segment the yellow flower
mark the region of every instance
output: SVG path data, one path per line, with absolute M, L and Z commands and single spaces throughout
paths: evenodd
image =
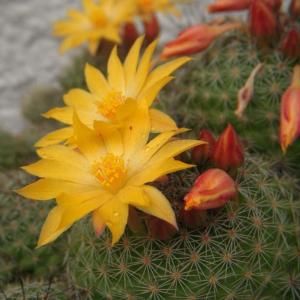
M 92 0 L 82 0 L 83 8 L 83 12 L 72 9 L 68 11 L 68 15 L 69 19 L 58 21 L 54 24 L 54 35 L 66 38 L 64 39 L 60 49 L 62 53 L 70 49 L 87 42 L 91 53 L 95 54 L 101 39 L 105 39 L 110 41 L 120 43 L 120 38 L 119 33 L 122 24 L 132 19 L 135 11 L 134 2 L 131 0 L 101 0 L 101 2 Z
M 98 134 L 84 125 L 74 113 L 74 131 L 78 148 L 74 149 L 61 145 L 55 145 L 39 149 L 38 154 L 42 160 L 23 168 L 29 173 L 42 178 L 37 181 L 17 191 L 17 192 L 25 197 L 36 200 L 47 200 L 55 198 L 57 204 L 50 212 L 43 226 L 37 246 L 44 245 L 54 240 L 77 221 L 92 212 L 93 223 L 96 228 L 96 232 L 100 231 L 104 224 L 109 228 L 112 234 L 112 243 L 117 243 L 124 231 L 127 223 L 129 204 L 142 211 L 164 220 L 177 227 L 174 213 L 168 201 L 163 194 L 149 183 L 166 174 L 191 167 L 190 165 L 174 159 L 180 153 L 202 143 L 194 140 L 172 140 L 173 136 L 183 131 L 178 129 L 160 134 L 148 142 L 150 131 L 149 109 L 144 101 L 140 101 L 137 110 L 125 126 L 120 130 L 116 130 L 107 136 Z
M 175 6 L 175 1 L 173 0 L 135 0 L 138 9 L 138 13 L 143 17 L 147 17 L 155 13 L 160 11 L 162 12 L 167 11 L 178 15 L 178 11 Z
M 115 47 L 110 56 L 107 69 L 108 79 L 98 70 L 90 65 L 86 64 L 85 73 L 86 81 L 89 91 L 78 89 L 71 89 L 64 97 L 65 107 L 59 108 L 55 108 L 47 112 L 44 116 L 48 118 L 52 118 L 70 126 L 51 133 L 42 138 L 36 145 L 38 147 L 43 147 L 59 143 L 64 140 L 70 139 L 73 134 L 73 112 L 75 108 L 80 119 L 85 125 L 92 129 L 96 120 L 98 128 L 102 127 L 103 130 L 122 127 L 125 121 L 132 115 L 136 108 L 138 102 L 145 99 L 149 107 L 150 107 L 162 88 L 174 78 L 170 74 L 190 59 L 186 57 L 179 58 L 159 66 L 152 70 L 152 57 L 157 43 L 156 41 L 149 45 L 139 61 L 140 51 L 143 41 L 143 37 L 140 37 L 132 47 L 127 56 L 124 63 L 122 64 L 117 54 L 117 50 Z M 168 116 L 162 112 L 155 109 L 150 109 L 150 115 L 152 128 L 152 132 L 162 132 L 176 129 L 177 127 L 174 121 Z

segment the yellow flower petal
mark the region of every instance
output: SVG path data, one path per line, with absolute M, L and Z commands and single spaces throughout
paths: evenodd
M 57 200 L 58 205 L 65 208 L 72 209 L 72 206 L 77 206 L 82 203 L 86 202 L 87 200 L 96 199 L 101 200 L 100 204 L 103 204 L 108 198 L 109 193 L 105 190 L 104 191 L 100 185 L 96 186 L 91 186 L 79 185 L 75 188 L 77 189 L 71 190 L 65 189 L 64 192 L 59 195 L 56 200 Z
M 158 178 L 164 175 L 178 171 L 193 167 L 193 165 L 187 164 L 177 160 L 173 159 L 168 159 L 168 160 L 154 164 L 147 164 L 145 165 L 143 170 L 140 171 L 129 179 L 127 183 L 129 185 L 134 185 L 138 186 L 147 183 L 155 181 Z
M 68 93 L 64 95 L 64 101 L 66 105 L 71 106 L 77 109 L 84 110 L 95 110 L 94 97 L 89 93 L 81 89 L 73 89 L 68 92 Z
M 80 35 L 74 34 L 65 38 L 61 44 L 59 49 L 62 54 L 63 54 L 69 50 L 82 44 L 86 41 L 87 37 L 83 35 Z
M 48 200 L 56 198 L 57 196 L 67 190 L 71 192 L 72 191 L 78 191 L 79 185 L 74 183 L 59 180 L 53 179 L 41 179 L 24 187 L 16 191 L 19 194 L 29 199 L 38 200 Z
M 149 114 L 150 112 L 151 126 L 151 131 L 154 132 L 163 132 L 170 131 L 178 129 L 176 124 L 174 120 L 166 114 L 156 109 L 150 109 Z
M 178 134 L 182 133 L 187 131 L 187 129 L 180 129 L 176 130 L 162 133 L 157 136 L 148 143 L 145 147 L 139 154 L 140 155 L 136 156 L 136 161 L 135 159 L 136 165 L 144 166 L 143 165 L 147 162 L 148 162 L 153 155 L 171 138 L 175 135 Z
M 119 192 L 118 196 L 121 201 L 130 205 L 137 206 L 148 206 L 150 205 L 150 201 L 146 194 L 141 187 L 133 186 L 127 186 Z
M 137 97 L 140 99 L 146 99 L 149 107 L 150 106 L 151 106 L 154 100 L 156 100 L 157 97 L 162 88 L 168 84 L 174 77 L 168 76 L 170 77 L 166 77 L 157 82 L 152 86 L 147 89 L 143 89 L 142 93 Z
M 94 94 L 100 97 L 100 98 L 105 96 L 110 90 L 110 88 L 104 76 L 99 70 L 92 66 L 88 64 L 86 64 L 85 71 L 85 76 L 87 85 L 90 91 Z
M 43 226 L 40 235 L 38 243 L 38 247 L 40 247 L 51 242 L 57 238 L 63 232 L 68 229 L 68 227 L 62 228 L 59 231 L 58 228 L 62 217 L 63 211 L 62 209 L 58 207 L 54 207 L 49 213 Z
M 24 170 L 33 175 L 40 177 L 52 179 L 56 179 L 70 181 L 76 183 L 91 185 L 98 185 L 98 183 L 94 177 L 86 172 L 80 168 L 80 166 L 76 167 L 62 162 L 51 160 L 42 159 L 42 160 L 27 166 L 23 167 Z
M 102 194 L 100 199 L 98 195 L 98 197 L 89 199 L 75 205 L 71 205 L 67 207 L 63 205 L 64 211 L 60 225 L 59 224 L 59 229 L 71 225 L 75 222 L 79 220 L 91 212 L 97 209 L 101 206 L 105 206 L 106 204 L 104 203 L 110 203 L 110 201 L 111 195 L 107 194 Z
M 191 60 L 189 57 L 180 57 L 182 58 L 175 59 L 169 62 L 159 66 L 151 72 L 151 73 L 148 78 L 145 88 L 145 90 L 156 84 L 157 82 L 162 80 L 163 78 L 167 77 L 173 72 L 181 66 Z
M 37 147 L 44 147 L 52 145 L 57 144 L 70 138 L 73 134 L 73 128 L 71 127 L 66 127 L 52 132 L 41 138 L 35 145 Z
M 105 147 L 107 152 L 109 153 L 113 153 L 115 155 L 122 156 L 124 152 L 124 148 L 122 136 L 120 131 L 118 130 L 112 130 L 109 132 L 103 132 L 102 135 L 104 142 Z
M 152 57 L 157 45 L 157 40 L 155 40 L 148 46 L 142 57 L 140 62 L 136 73 L 135 84 L 134 88 L 137 94 L 140 92 L 146 80 L 150 70 L 151 66 L 151 61 Z
M 167 159 L 174 157 L 187 150 L 195 147 L 202 144 L 205 144 L 205 142 L 197 140 L 175 140 L 169 142 L 165 145 L 153 156 L 149 162 L 149 164 L 155 164 L 159 162 L 162 162 Z
M 72 124 L 73 112 L 73 108 L 71 107 L 60 107 L 58 108 L 54 108 L 43 114 L 44 117 L 47 118 L 51 118 L 59 121 L 66 124 L 70 125 Z
M 97 237 L 101 236 L 101 235 L 105 229 L 106 225 L 102 220 L 100 214 L 98 212 L 99 209 L 98 209 L 94 211 L 92 217 L 92 221 L 94 230 Z
M 88 161 L 80 154 L 76 151 L 68 147 L 61 145 L 52 145 L 54 146 L 45 147 L 37 150 L 37 153 L 41 158 L 50 160 L 54 160 L 66 163 L 74 166 L 84 170 L 87 170 L 89 167 Z
M 135 113 L 132 117 L 126 124 L 123 130 L 124 152 L 125 160 L 129 158 L 134 156 L 134 152 L 135 153 L 143 148 L 147 142 L 149 135 L 150 130 L 150 126 L 149 111 L 147 105 L 144 101 L 140 101 L 139 106 Z
M 80 22 L 85 21 L 86 19 L 86 17 L 80 12 L 74 9 L 69 9 L 67 13 L 68 16 L 75 21 Z
M 76 143 L 80 150 L 89 161 L 93 163 L 94 161 L 98 161 L 102 156 L 106 154 L 106 149 L 103 142 L 102 138 L 96 134 L 96 132 L 90 129 L 81 122 L 78 117 L 77 114 L 74 114 L 74 119 L 73 123 L 74 129 L 74 134 L 76 141 Z
M 127 119 L 131 116 L 133 115 L 137 108 L 137 101 L 129 98 L 129 99 L 125 100 L 127 101 L 122 105 L 121 105 L 117 112 L 116 117 L 119 121 L 120 122 L 121 122 Z
M 112 244 L 114 244 L 119 241 L 120 238 L 124 232 L 126 227 L 128 216 L 128 204 L 126 204 L 121 201 L 120 201 L 117 197 L 112 199 L 98 209 L 99 216 L 105 223 L 109 228 L 112 234 Z
M 123 67 L 117 53 L 117 47 L 115 46 L 110 55 L 108 62 L 108 81 L 111 87 L 116 91 L 124 93 L 125 89 L 125 77 Z
M 144 212 L 154 216 L 167 222 L 172 225 L 176 228 L 178 229 L 178 228 L 175 215 L 170 203 L 164 195 L 158 190 L 154 187 L 145 185 L 143 188 L 144 191 L 150 200 L 150 202 L 148 206 L 135 206 L 139 209 Z
M 124 64 L 124 68 L 125 76 L 126 80 L 127 90 L 131 91 L 130 86 L 134 85 L 135 74 L 136 76 L 137 67 L 139 56 L 140 50 L 144 39 L 143 35 L 136 40 L 134 44 L 131 48 L 125 60 Z M 128 96 L 132 96 L 130 93 L 126 95 Z
M 88 41 L 88 47 L 90 54 L 94 56 L 95 55 L 96 55 L 98 48 L 99 50 L 100 44 L 100 40 L 90 39 Z

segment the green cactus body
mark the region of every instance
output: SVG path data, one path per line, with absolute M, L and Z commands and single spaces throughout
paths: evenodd
M 232 33 L 218 39 L 216 43 L 205 52 L 194 57 L 193 61 L 186 66 L 176 78 L 174 82 L 165 90 L 160 99 L 159 106 L 166 111 L 174 116 L 181 126 L 197 129 L 207 128 L 217 133 L 221 133 L 228 123 L 232 124 L 250 150 L 257 150 L 263 153 L 272 154 L 275 160 L 287 167 L 293 167 L 297 168 L 300 150 L 300 144 L 296 143 L 289 148 L 286 157 L 282 156 L 278 139 L 279 132 L 280 102 L 282 95 L 291 83 L 293 68 L 296 62 L 284 58 L 281 53 L 273 49 L 265 50 L 259 50 L 249 36 L 238 33 Z M 259 63 L 263 63 L 263 69 L 256 75 L 254 85 L 254 95 L 247 107 L 242 118 L 238 118 L 235 114 L 239 89 L 243 87 L 252 71 Z
M 37 240 L 41 226 L 51 206 L 49 205 L 19 198 L 13 190 L 29 182 L 29 177 L 22 174 L 21 172 L 12 171 L 9 173 L 1 173 L 0 209 L 1 213 L 0 218 L 0 282 L 5 283 L 12 279 L 20 278 L 28 276 L 35 276 L 35 278 L 51 278 L 61 271 L 63 267 L 62 265 L 64 253 L 62 244 L 58 243 L 39 249 L 35 249 Z
M 69 268 L 74 279 L 85 293 L 84 299 L 241 299 L 298 299 L 300 291 L 299 220 L 299 202 L 294 200 L 291 191 L 295 185 L 292 179 L 286 176 L 279 178 L 270 171 L 270 164 L 248 158 L 245 166 L 240 170 L 237 181 L 239 188 L 239 202 L 231 201 L 223 208 L 209 213 L 207 224 L 203 228 L 189 229 L 180 223 L 180 230 L 176 236 L 168 241 L 155 240 L 149 235 L 138 235 L 128 232 L 116 246 L 112 247 L 110 236 L 107 232 L 100 238 L 96 238 L 90 225 L 84 222 L 75 227 L 70 239 Z M 165 185 L 161 184 L 161 189 L 172 202 L 175 208 L 181 203 L 183 197 L 193 183 L 199 172 L 195 169 L 170 176 L 169 182 Z

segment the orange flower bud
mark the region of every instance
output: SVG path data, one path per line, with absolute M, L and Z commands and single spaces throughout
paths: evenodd
M 186 195 L 184 199 L 185 203 L 185 210 L 189 210 L 193 209 L 204 210 L 216 208 L 220 207 L 224 205 L 231 199 L 237 196 L 237 189 L 235 183 L 231 177 L 227 173 L 222 170 L 218 169 L 209 169 L 201 175 L 198 178 L 195 182 L 193 187 L 190 192 Z
M 195 163 L 199 164 L 206 161 L 211 159 L 212 150 L 214 147 L 215 143 L 215 139 L 211 132 L 205 129 L 200 131 L 199 136 L 199 140 L 201 140 L 207 142 L 207 144 L 203 144 L 196 147 L 192 150 L 192 159 Z
M 295 18 L 300 18 L 300 0 L 292 0 L 290 6 L 289 10 L 291 15 Z
M 208 11 L 211 13 L 219 12 L 232 11 L 238 11 L 248 9 L 251 3 L 251 0 L 214 0 L 216 1 L 208 6 Z
M 297 65 L 294 69 L 294 71 L 292 83 L 282 97 L 281 106 L 280 134 L 280 142 L 282 150 L 285 153 L 289 145 L 290 145 L 299 137 L 300 133 L 300 65 Z
M 237 134 L 231 124 L 229 124 L 217 141 L 213 151 L 212 159 L 215 166 L 222 169 L 226 171 L 234 170 L 238 168 L 243 164 L 244 160 L 244 152 L 243 147 Z
M 296 58 L 300 56 L 300 34 L 295 27 L 289 30 L 289 31 L 286 35 L 283 40 L 281 49 L 283 53 L 287 56 L 291 58 Z
M 214 40 L 220 35 L 230 30 L 236 29 L 241 27 L 241 23 L 228 23 L 220 25 L 213 25 L 201 24 L 190 27 L 180 33 L 176 39 L 166 44 L 160 57 L 164 59 L 180 55 L 185 55 L 197 53 L 202 51 L 209 47 Z
M 122 39 L 126 46 L 130 48 L 139 36 L 139 34 L 135 24 L 131 22 L 126 22 L 128 23 L 124 24 L 122 36 Z
M 277 23 L 276 18 L 272 9 L 264 1 L 258 0 L 252 0 L 252 2 L 250 8 L 250 30 L 252 34 L 253 35 L 257 37 L 266 37 L 274 35 L 276 31 Z
M 253 69 L 248 79 L 243 87 L 239 90 L 238 95 L 238 104 L 235 113 L 237 117 L 242 118 L 244 112 L 247 107 L 249 102 L 252 100 L 254 93 L 254 82 L 256 75 L 260 72 L 263 67 L 263 63 L 260 63 Z
M 145 39 L 147 43 L 150 43 L 155 40 L 158 36 L 160 32 L 160 26 L 156 15 L 154 14 L 150 15 L 152 16 L 147 17 L 144 22 L 145 35 Z

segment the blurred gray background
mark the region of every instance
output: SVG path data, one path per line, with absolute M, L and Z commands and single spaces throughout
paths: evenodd
M 59 41 L 51 35 L 52 23 L 56 20 L 63 17 L 70 6 L 78 5 L 79 1 L 73 0 L 0 0 L 0 109 L 0 113 L 1 127 L 13 132 L 20 132 L 24 124 L 21 115 L 21 104 L 28 90 L 41 85 L 50 85 L 55 84 L 55 78 L 63 66 L 67 64 L 70 58 L 71 54 L 61 56 L 58 52 Z

